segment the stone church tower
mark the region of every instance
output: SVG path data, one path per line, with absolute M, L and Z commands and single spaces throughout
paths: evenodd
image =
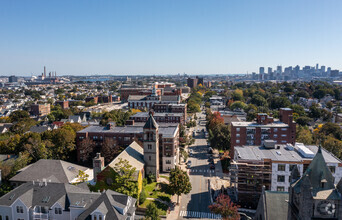
M 307 169 L 301 178 L 295 173 L 297 172 L 294 168 L 291 175 L 292 183 L 289 190 L 288 213 L 288 220 L 295 220 L 328 219 L 333 220 L 342 219 L 342 178 L 336 186 L 334 184 L 334 178 L 331 172 L 327 166 L 323 157 L 321 148 L 320 146 L 317 153 Z
M 156 179 L 160 178 L 159 177 L 159 134 L 158 125 L 153 117 L 152 113 L 150 113 L 150 115 L 146 123 L 143 128 L 144 137 L 143 138 L 144 155 L 145 167 L 145 172 L 146 176 L 150 175 L 151 174 L 155 175 Z

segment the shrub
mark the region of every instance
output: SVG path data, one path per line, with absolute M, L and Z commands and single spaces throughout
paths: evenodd
M 139 197 L 139 203 L 140 205 L 144 203 L 147 197 L 147 195 L 144 189 L 142 189 L 142 190 Z

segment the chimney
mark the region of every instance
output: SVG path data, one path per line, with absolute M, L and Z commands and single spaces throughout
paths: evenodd
M 100 153 L 96 153 L 96 155 L 94 159 L 93 160 L 93 172 L 94 180 L 96 183 L 97 179 L 97 175 L 104 169 L 104 158 L 103 156 L 102 158 Z

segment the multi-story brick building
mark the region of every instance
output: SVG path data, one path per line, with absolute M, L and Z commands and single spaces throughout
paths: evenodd
M 49 113 L 50 115 L 50 104 L 34 104 L 32 105 L 31 106 L 31 112 L 30 110 L 31 115 L 39 116 L 39 117 L 48 115 Z
M 295 144 L 296 132 L 296 124 L 293 120 L 293 110 L 288 108 L 281 108 L 279 111 L 279 120 L 275 120 L 274 118 L 267 115 L 268 114 L 260 113 L 257 116 L 257 121 L 249 122 L 231 122 L 231 148 L 230 152 L 232 159 L 234 156 L 234 146 L 255 145 L 262 145 L 265 140 L 275 140 L 277 144 L 284 144 L 288 143 Z
M 69 101 L 56 101 L 55 104 L 57 105 L 59 105 L 63 108 L 61 109 L 68 109 L 69 107 Z
M 163 112 L 165 113 L 153 113 L 153 116 L 157 123 L 180 123 L 183 125 L 185 124 L 184 115 L 181 113 L 167 113 Z M 130 120 L 134 120 L 134 122 L 145 122 L 147 121 L 149 117 L 149 113 L 147 112 L 139 112 L 134 115 L 130 116 Z
M 78 150 L 78 160 L 80 160 L 80 147 L 83 141 L 88 138 L 92 140 L 96 143 L 96 147 L 95 151 L 100 152 L 103 142 L 107 139 L 114 140 L 115 144 L 120 146 L 125 147 L 131 144 L 134 140 L 142 142 L 144 141 L 144 127 L 146 123 L 135 123 L 132 125 L 127 125 L 123 127 L 117 127 L 110 124 L 104 127 L 102 126 L 90 126 L 82 130 L 77 132 L 76 142 Z M 158 123 L 159 157 L 160 169 L 165 172 L 170 171 L 179 161 L 179 124 L 165 123 Z
M 186 121 L 187 113 L 187 104 L 167 104 L 156 103 L 153 107 L 153 111 L 157 113 L 182 113 L 184 118 L 184 121 Z
M 142 109 L 140 110 L 147 109 L 147 110 L 152 109 L 155 104 L 180 104 L 181 100 L 180 96 L 160 96 L 156 94 L 151 94 L 153 95 L 143 96 L 133 95 L 129 96 L 128 100 L 128 104 L 129 108 L 138 109 Z
M 198 79 L 196 78 L 188 78 L 187 81 L 187 86 L 191 88 L 192 88 L 196 87 L 198 83 Z
M 94 102 L 94 104 L 97 104 L 98 102 L 98 97 L 96 96 L 92 97 L 87 97 L 85 98 L 85 102 L 95 101 Z

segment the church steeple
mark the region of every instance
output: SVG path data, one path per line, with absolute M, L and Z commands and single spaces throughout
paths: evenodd
M 144 151 L 145 171 L 146 175 L 154 175 L 157 180 L 159 176 L 159 127 L 157 123 L 153 117 L 153 113 L 151 111 L 148 119 L 143 128 L 143 134 L 144 132 L 143 141 Z

